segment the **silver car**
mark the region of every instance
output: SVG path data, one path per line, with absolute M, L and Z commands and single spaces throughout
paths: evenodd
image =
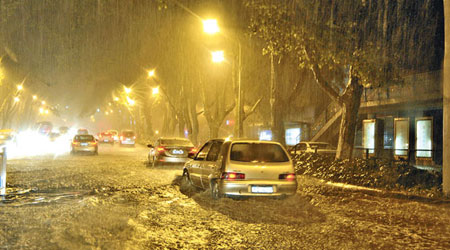
M 156 140 L 155 145 L 149 144 L 147 145 L 150 149 L 148 156 L 149 164 L 156 166 L 161 165 L 166 163 L 173 164 L 183 164 L 190 160 L 189 156 L 193 156 L 198 151 L 194 146 L 190 140 L 183 138 L 171 138 L 163 137 Z
M 183 178 L 186 183 L 205 189 L 210 189 L 212 198 L 217 199 L 225 196 L 229 197 L 250 196 L 268 196 L 272 197 L 294 195 L 297 189 L 297 181 L 292 162 L 286 151 L 281 144 L 275 142 L 251 140 L 228 140 L 216 139 L 209 141 L 202 147 L 194 158 L 185 164 L 183 171 Z
M 71 154 L 75 154 L 81 152 L 87 152 L 91 153 L 95 155 L 98 155 L 98 145 L 97 141 L 94 137 L 93 135 L 76 135 L 73 139 L 71 145 L 72 151 L 71 149 Z

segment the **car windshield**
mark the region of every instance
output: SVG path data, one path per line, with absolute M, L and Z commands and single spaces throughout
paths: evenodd
M 77 135 L 75 138 L 75 140 L 80 141 L 94 141 L 94 137 L 91 135 Z
M 181 139 L 162 139 L 160 144 L 164 146 L 180 146 L 193 147 L 193 145 L 189 140 Z
M 130 131 L 125 131 L 121 134 L 124 134 L 122 135 L 126 137 L 130 137 L 134 136 L 134 132 Z
M 232 145 L 230 158 L 232 161 L 253 162 L 286 162 L 290 160 L 280 145 L 276 144 L 264 143 L 236 143 Z

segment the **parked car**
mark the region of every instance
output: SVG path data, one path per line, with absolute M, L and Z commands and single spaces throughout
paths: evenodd
M 297 181 L 293 164 L 286 151 L 281 144 L 276 142 L 238 139 L 232 140 L 227 140 L 218 139 L 211 140 L 204 144 L 194 158 L 186 163 L 183 170 L 183 181 L 188 184 L 205 189 L 210 189 L 212 198 L 216 199 L 226 196 L 230 197 L 255 196 L 283 197 L 295 194 L 297 189 Z
M 77 135 L 88 135 L 89 134 L 88 130 L 84 128 L 81 128 L 77 130 Z
M 105 143 L 114 144 L 114 138 L 113 134 L 112 134 L 108 132 L 103 132 L 98 134 L 98 141 L 101 143 Z
M 149 164 L 152 164 L 153 166 L 157 166 L 164 163 L 168 163 L 183 164 L 189 160 L 189 156 L 193 156 L 197 151 L 197 150 L 194 146 L 190 140 L 183 138 L 159 138 L 154 145 L 147 145 L 150 149 L 148 156 Z
M 305 153 L 314 153 L 326 155 L 336 155 L 336 150 L 333 146 L 328 143 L 324 142 L 300 142 L 294 146 L 289 149 L 289 153 L 292 155 L 300 154 Z
M 77 135 L 73 138 L 71 146 L 72 150 L 71 149 L 71 154 L 75 154 L 81 152 L 88 152 L 93 154 L 96 155 L 98 154 L 98 144 L 96 140 L 93 135 Z
M 123 130 L 121 133 L 119 140 L 120 146 L 126 145 L 135 146 L 135 141 L 136 137 L 134 132 L 131 130 Z

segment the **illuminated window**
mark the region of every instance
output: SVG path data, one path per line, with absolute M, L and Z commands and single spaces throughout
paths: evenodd
M 261 131 L 259 136 L 259 140 L 266 141 L 271 141 L 272 139 L 272 131 L 270 130 L 264 130 L 262 131 Z
M 373 119 L 369 120 L 364 120 L 363 123 L 363 148 L 367 149 L 371 149 L 369 151 L 370 155 L 374 153 L 375 143 L 375 120 Z
M 300 142 L 301 129 L 299 128 L 289 128 L 291 129 L 286 129 L 286 133 L 285 135 L 286 141 L 286 145 L 293 146 L 291 145 L 295 145 Z
M 409 143 L 409 119 L 407 118 L 396 118 L 394 121 L 394 139 L 395 155 L 398 156 L 406 156 L 408 155 Z
M 424 157 L 428 158 L 432 157 L 432 119 L 430 118 L 418 118 L 416 121 L 416 157 Z

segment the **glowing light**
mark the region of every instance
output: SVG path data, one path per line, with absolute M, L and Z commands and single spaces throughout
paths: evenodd
M 44 112 L 45 114 L 49 114 L 49 110 L 47 108 Z
M 40 114 L 44 114 L 45 111 L 44 108 L 40 107 L 42 108 L 39 108 L 39 112 Z
M 99 112 L 100 112 L 100 109 L 98 107 L 96 111 Z
M 33 95 L 32 98 L 33 100 L 37 100 L 37 96 L 35 95 Z
M 135 105 L 135 100 L 132 99 L 127 96 L 126 98 L 129 105 L 131 106 Z
M 224 61 L 224 51 L 215 51 L 211 52 L 212 57 L 212 61 L 215 63 L 219 63 Z
M 149 72 L 148 70 L 148 75 L 150 78 L 154 76 L 155 74 L 155 70 L 150 70 Z
M 115 102 L 119 101 L 119 98 L 118 97 L 114 97 L 114 101 L 117 101 Z
M 14 102 L 16 103 L 20 101 L 20 98 L 18 97 L 14 97 Z
M 132 91 L 131 88 L 128 88 L 124 86 L 124 90 L 126 94 L 132 93 L 130 92 Z
M 112 105 L 110 101 L 108 104 L 110 107 Z
M 24 90 L 23 89 L 23 85 L 17 85 L 17 87 L 18 91 Z
M 159 133 L 159 131 L 157 130 L 155 130 L 155 134 L 158 135 Z
M 42 101 L 41 104 L 44 105 L 47 103 L 44 101 Z
M 154 87 L 156 88 L 152 88 L 152 95 L 158 95 L 159 93 L 159 87 Z
M 113 110 L 108 111 L 112 114 L 113 112 Z
M 203 20 L 203 28 L 205 33 L 212 34 L 218 33 L 220 30 L 216 19 L 205 19 L 207 20 Z
M 109 115 L 109 112 L 107 111 L 106 110 L 105 115 Z

